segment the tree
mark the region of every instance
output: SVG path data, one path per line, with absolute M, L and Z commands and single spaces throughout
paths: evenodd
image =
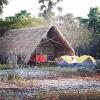
M 83 24 L 87 25 L 88 23 L 88 19 L 87 18 L 77 17 L 75 18 L 82 24 Z
M 6 18 L 2 20 L 1 18 L 0 21 L 0 34 L 2 37 L 2 32 L 3 32 L 10 29 L 24 28 L 27 27 L 36 27 L 44 25 L 44 26 L 47 25 L 47 22 L 44 20 L 40 18 L 36 18 L 29 15 L 31 14 L 29 13 L 25 10 L 20 11 L 19 13 L 17 13 L 13 16 L 6 17 Z
M 17 21 L 24 18 L 28 18 L 30 16 L 30 12 L 29 14 L 26 10 L 24 10 L 20 11 L 20 12 L 15 14 L 15 16 L 10 16 L 5 18 L 7 22 L 8 21 L 16 21 L 17 19 Z
M 0 14 L 2 14 L 4 5 L 7 5 L 8 4 L 8 0 L 0 0 Z
M 40 7 L 40 14 L 38 14 L 48 19 L 49 18 L 53 16 L 54 16 L 54 12 L 51 10 L 55 7 L 53 6 L 57 6 L 55 5 L 61 1 L 64 1 L 62 0 L 41 0 L 37 1 L 41 4 Z
M 29 14 L 26 10 L 22 10 L 21 12 L 20 10 L 20 13 L 15 14 L 15 17 L 22 18 L 29 17 L 30 16 L 30 12 Z
M 62 7 L 57 7 L 58 13 L 59 11 L 59 16 L 61 16 L 62 11 Z
M 97 34 L 95 33 L 100 33 L 100 11 L 98 7 L 96 7 L 92 8 L 94 7 L 90 8 L 88 16 L 88 18 L 77 17 L 77 18 L 81 24 L 85 25 L 85 27 L 86 25 L 88 29 L 92 31 L 92 33 Z
M 93 33 L 97 33 L 100 32 L 100 12 L 98 7 L 94 7 L 96 8 L 90 8 L 90 10 L 88 16 L 89 23 L 88 26 L 90 28 L 92 28 L 93 32 Z

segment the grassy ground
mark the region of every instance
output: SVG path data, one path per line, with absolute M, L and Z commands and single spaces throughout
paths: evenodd
M 76 68 L 72 68 L 72 67 L 64 67 L 64 68 L 59 67 L 56 65 L 41 64 L 40 66 L 39 64 L 36 65 L 37 66 L 37 68 L 44 68 L 50 71 L 55 71 L 58 72 L 58 71 L 65 71 L 65 72 L 76 72 L 77 70 Z M 6 70 L 6 69 L 11 69 L 13 67 L 13 65 L 8 65 L 8 64 L 0 64 L 0 70 Z M 14 68 L 34 68 L 35 66 L 30 66 L 30 65 L 23 65 L 23 64 L 20 64 L 20 65 L 19 64 L 15 67 Z M 100 60 L 96 60 L 97 63 L 97 67 L 100 68 Z M 91 69 L 90 70 L 91 70 Z M 78 70 L 79 71 L 79 70 Z M 86 70 L 85 71 L 86 71 Z
M 67 91 L 52 91 L 48 93 L 44 93 L 43 95 L 43 93 L 39 94 L 36 98 L 36 100 L 100 100 L 100 92 L 99 92 L 95 90 L 69 90 Z
M 60 75 L 63 76 L 61 75 L 65 76 L 74 75 L 87 76 L 95 75 L 96 74 L 96 70 L 94 70 L 87 68 L 81 68 L 67 67 L 63 67 L 63 68 L 55 66 L 37 66 L 36 68 L 33 66 L 29 66 L 25 65 L 27 66 L 22 65 L 18 66 L 16 66 L 18 67 L 13 70 L 20 69 L 22 70 L 26 68 L 32 70 L 34 69 L 45 70 L 55 73 L 60 76 Z M 9 65 L 3 64 L 0 65 L 0 70 L 7 70 L 12 69 Z
M 96 71 L 89 69 L 91 70 L 84 69 L 80 69 L 68 67 L 60 68 L 62 67 L 45 67 L 47 68 L 42 68 L 47 70 L 49 70 L 47 71 L 53 72 L 60 76 L 64 75 L 62 76 L 65 77 L 74 75 L 79 76 L 94 76 L 96 73 Z
M 53 91 L 40 93 L 37 95 L 24 96 L 22 95 L 18 96 L 18 94 L 14 93 L 13 92 L 9 90 L 8 94 L 3 90 L 0 91 L 0 100 L 100 100 L 100 92 L 97 91 L 92 89 L 88 89 L 90 90 L 72 90 L 58 91 Z
M 33 94 L 29 95 L 20 95 L 15 91 L 17 90 L 10 90 L 12 89 L 8 90 L 0 89 L 0 100 L 100 100 L 100 91 L 98 91 L 94 89 L 88 89 L 90 90 L 84 89 L 85 90 L 78 89 L 74 90 L 76 89 L 68 90 L 62 90 L 54 91 L 54 89 L 53 89 L 48 92 L 42 92 L 38 94 L 34 95 L 35 94 L 31 95 Z M 73 77 L 74 79 L 75 75 L 78 76 L 78 75 L 81 76 L 89 76 L 93 78 L 92 76 L 95 76 L 96 74 L 97 73 L 85 70 L 79 70 L 75 68 L 68 68 L 64 67 L 64 68 L 52 66 L 53 67 L 48 66 L 50 67 L 45 66 L 47 67 L 40 68 L 36 68 L 38 71 L 38 69 L 47 70 L 51 72 L 56 73 L 56 76 L 52 78 L 59 77 Z M 27 82 L 28 84 L 29 85 L 33 85 L 31 84 L 32 82 L 33 81 L 29 82 L 28 83 L 28 79 L 27 81 L 23 78 L 18 77 L 11 75 L 7 77 L 7 80 L 8 84 L 12 84 L 8 82 L 14 82 L 15 84 L 16 85 L 20 87 L 23 87 Z M 34 70 L 29 66 L 28 69 L 30 70 Z M 22 67 L 21 69 L 23 69 Z

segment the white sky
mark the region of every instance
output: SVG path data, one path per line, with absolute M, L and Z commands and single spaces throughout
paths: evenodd
M 73 13 L 73 15 L 79 17 L 79 16 L 86 17 L 89 11 L 89 8 L 92 7 L 96 7 L 96 6 L 100 7 L 100 0 L 63 0 L 63 3 L 62 3 L 58 5 L 62 6 L 63 10 L 62 14 Z M 8 5 L 4 7 L 4 12 L 3 17 L 15 15 L 13 14 L 18 13 L 22 10 L 26 10 L 32 14 L 33 16 L 37 16 L 37 15 L 39 11 L 39 7 L 38 0 L 10 0 L 10 1 Z

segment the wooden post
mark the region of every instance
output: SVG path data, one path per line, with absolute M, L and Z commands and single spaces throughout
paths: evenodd
M 65 45 L 64 47 L 64 56 L 65 54 Z
M 35 66 L 37 64 L 36 61 L 37 49 L 36 47 L 35 58 Z

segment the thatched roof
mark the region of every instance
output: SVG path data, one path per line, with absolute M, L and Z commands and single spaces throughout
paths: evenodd
M 57 41 L 61 40 L 59 41 L 63 43 L 62 44 L 66 47 L 68 51 L 68 55 L 74 55 L 75 53 L 73 49 L 70 45 L 68 41 L 65 39 L 57 28 L 58 27 L 53 26 L 51 27 L 47 27 L 33 28 L 19 29 L 15 29 L 9 30 L 3 33 L 4 35 L 0 37 L 0 56 L 3 55 L 2 57 L 6 58 L 5 57 L 7 56 L 7 52 L 12 51 L 16 54 L 18 55 L 23 54 L 21 55 L 25 56 L 25 59 L 24 59 L 26 63 L 28 61 L 32 53 L 39 44 L 43 38 L 50 36 L 48 35 L 52 36 L 57 39 Z

